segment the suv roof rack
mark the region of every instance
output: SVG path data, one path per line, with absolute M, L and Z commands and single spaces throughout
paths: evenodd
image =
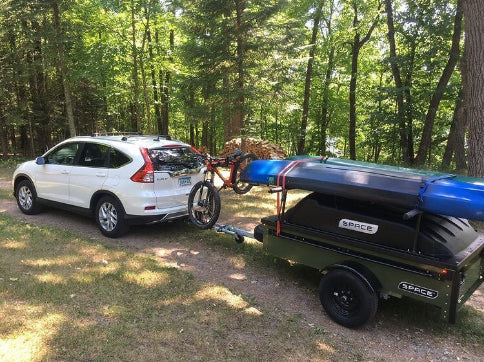
M 109 136 L 141 136 L 142 134 L 138 132 L 108 132 L 102 131 L 100 132 L 96 132 L 92 134 L 92 137 Z
M 91 135 L 91 137 L 113 136 L 121 136 L 121 140 L 123 141 L 127 141 L 129 136 L 130 137 L 153 137 L 153 141 L 168 140 L 172 140 L 171 136 L 167 135 L 143 135 L 142 133 L 138 132 L 96 132 Z
M 157 135 L 155 139 L 154 137 L 154 141 L 167 140 L 172 140 L 171 136 L 167 135 Z

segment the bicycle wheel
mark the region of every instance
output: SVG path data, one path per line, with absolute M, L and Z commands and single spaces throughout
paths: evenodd
M 200 181 L 194 185 L 190 192 L 188 199 L 188 212 L 190 221 L 197 227 L 201 229 L 209 229 L 216 223 L 219 217 L 221 209 L 221 204 L 219 192 L 217 190 L 209 181 Z
M 240 157 L 237 161 L 234 168 L 234 175 L 232 180 L 233 186 L 233 190 L 238 194 L 244 194 L 250 191 L 250 189 L 254 186 L 249 183 L 243 182 L 240 181 L 240 175 L 247 165 L 254 160 L 257 160 L 257 156 L 252 153 L 247 153 Z

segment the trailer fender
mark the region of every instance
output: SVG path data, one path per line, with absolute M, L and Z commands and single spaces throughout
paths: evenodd
M 336 264 L 332 265 L 324 270 L 328 272 L 337 269 L 343 269 L 351 272 L 358 276 L 369 288 L 378 293 L 381 288 L 381 285 L 378 279 L 368 268 L 363 265 L 357 263 L 351 262 L 346 262 L 348 263 Z

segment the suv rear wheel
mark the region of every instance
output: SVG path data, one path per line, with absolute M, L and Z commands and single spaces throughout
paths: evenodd
M 118 237 L 127 232 L 129 228 L 124 219 L 125 214 L 124 209 L 118 200 L 111 196 L 103 196 L 97 203 L 95 216 L 97 224 L 100 230 L 105 236 L 113 238 Z

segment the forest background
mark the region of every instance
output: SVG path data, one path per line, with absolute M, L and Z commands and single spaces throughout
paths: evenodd
M 482 107 L 477 107 L 480 77 L 468 69 L 477 69 L 482 51 L 483 4 L 479 0 L 110 0 L 3 0 L 0 4 L 0 134 L 2 155 L 36 156 L 68 136 L 117 131 L 168 134 L 215 154 L 233 137 L 258 137 L 283 146 L 288 154 L 324 154 L 376 162 L 466 172 L 484 177 L 484 149 L 479 148 L 484 138 Z

